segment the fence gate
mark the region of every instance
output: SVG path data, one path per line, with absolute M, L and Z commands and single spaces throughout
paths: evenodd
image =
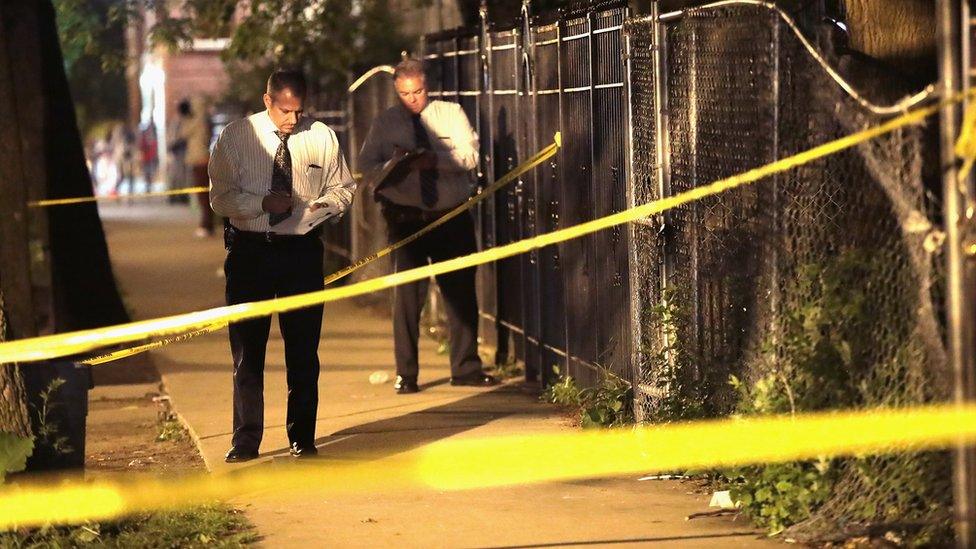
M 530 28 L 531 60 L 531 78 L 532 126 L 536 129 L 535 144 L 541 146 L 549 142 L 560 128 L 560 109 L 561 99 L 560 26 L 554 14 L 546 19 L 536 20 Z M 567 366 L 565 289 L 563 265 L 560 254 L 560 247 L 553 245 L 538 251 L 535 258 L 539 281 L 538 305 L 540 318 L 538 356 L 543 383 L 553 381 L 554 366 L 565 372 Z M 538 233 L 551 232 L 563 227 L 560 219 L 562 194 L 560 163 L 561 155 L 557 155 L 535 170 L 535 228 Z

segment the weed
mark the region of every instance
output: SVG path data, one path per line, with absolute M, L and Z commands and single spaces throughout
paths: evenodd
M 174 413 L 168 411 L 161 416 L 157 426 L 158 432 L 156 439 L 157 442 L 172 441 L 181 441 L 189 439 L 189 435 L 183 424 Z
M 36 411 L 38 415 L 38 426 L 36 436 L 36 443 L 48 446 L 57 454 L 66 454 L 75 451 L 68 443 L 68 438 L 58 434 L 58 425 L 52 421 L 50 415 L 59 405 L 53 400 L 56 393 L 67 381 L 59 377 L 52 380 L 40 395 L 40 405 Z
M 498 377 L 502 379 L 509 379 L 521 376 L 524 374 L 523 364 L 513 357 L 510 357 L 502 363 L 494 364 L 491 368 L 493 373 Z
M 546 401 L 561 405 L 574 407 L 577 411 L 580 424 L 584 428 L 615 427 L 633 423 L 633 391 L 630 383 L 602 368 L 600 382 L 593 387 L 580 389 L 574 379 L 568 375 L 561 376 L 559 381 L 550 385 L 543 393 L 541 398 Z M 559 368 L 554 366 L 553 370 L 558 377 L 560 372 Z

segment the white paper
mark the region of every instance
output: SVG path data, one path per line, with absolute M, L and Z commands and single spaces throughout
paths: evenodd
M 726 490 L 727 491 L 714 491 L 708 507 L 717 507 L 721 509 L 735 509 L 739 507 L 738 502 L 733 502 L 730 495 L 730 491 Z
M 323 204 L 319 208 L 314 211 L 310 210 L 311 203 L 300 201 L 293 206 L 292 213 L 289 217 L 277 224 L 270 227 L 270 231 L 279 234 L 306 234 L 316 226 L 329 219 L 338 215 L 339 210 L 327 203 Z

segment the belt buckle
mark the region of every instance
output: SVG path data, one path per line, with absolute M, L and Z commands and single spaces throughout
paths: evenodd
M 275 233 L 269 230 L 270 231 L 265 231 L 264 235 L 265 237 L 265 242 L 271 243 L 275 234 Z

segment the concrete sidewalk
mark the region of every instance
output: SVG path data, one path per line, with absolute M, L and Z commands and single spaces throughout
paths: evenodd
M 773 544 L 757 535 L 748 524 L 727 517 L 685 520 L 686 515 L 707 510 L 707 495 L 689 493 L 690 485 L 669 481 L 639 482 L 635 478 L 549 484 L 451 493 L 367 494 L 338 500 L 282 494 L 245 496 L 233 502 L 245 509 L 268 547 L 307 546 L 510 547 L 643 544 L 690 547 L 759 547 Z M 437 355 L 433 341 L 421 343 L 421 392 L 415 395 L 395 396 L 391 383 L 371 385 L 369 373 L 383 370 L 393 377 L 391 325 L 388 320 L 346 301 L 326 305 L 320 356 L 322 363 L 317 431 L 319 450 L 329 460 L 360 454 L 392 455 L 442 439 L 573 429 L 557 409 L 539 402 L 536 388 L 516 381 L 490 391 L 450 387 L 446 357 Z M 187 207 L 157 203 L 102 206 L 115 272 L 135 317 L 141 319 L 223 305 L 223 280 L 219 272 L 224 256 L 221 240 L 193 238 L 193 215 Z M 154 351 L 153 356 L 175 407 L 193 431 L 208 467 L 216 473 L 254 464 L 230 466 L 221 461 L 229 446 L 231 418 L 231 365 L 226 330 Z M 261 461 L 289 460 L 284 425 L 286 393 L 282 342 L 275 323 L 269 343 L 265 385 L 266 425 Z M 484 456 L 485 461 L 504 460 L 505 456 Z

